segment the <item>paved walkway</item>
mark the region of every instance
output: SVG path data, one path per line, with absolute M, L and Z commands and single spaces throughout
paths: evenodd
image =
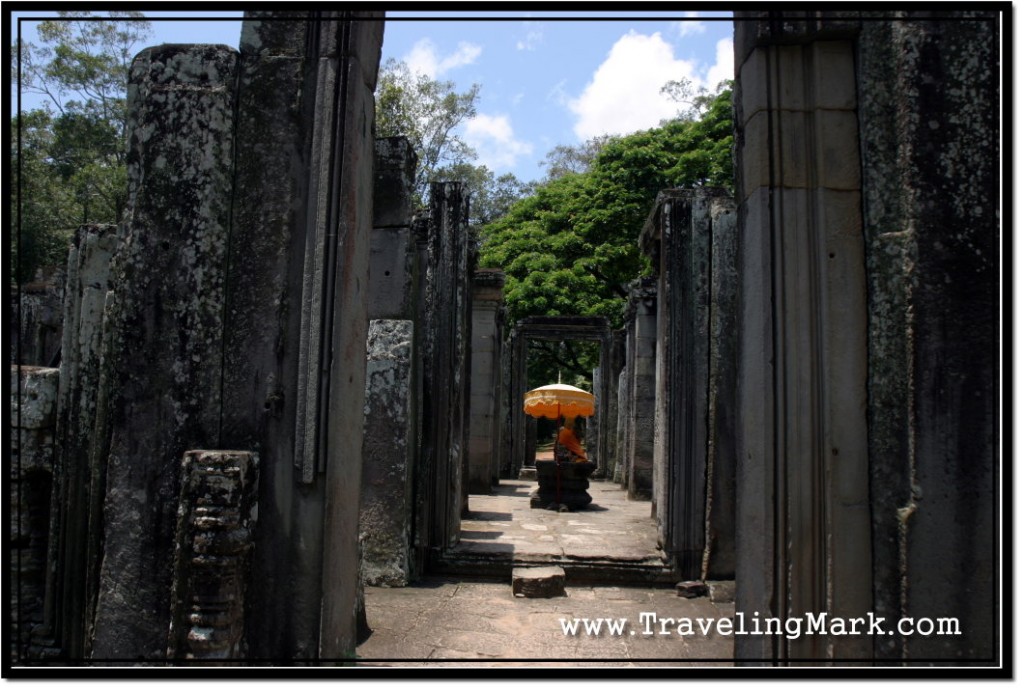
M 408 588 L 366 588 L 367 618 L 373 633 L 356 651 L 362 665 L 397 666 L 628 667 L 663 666 L 680 667 L 732 665 L 733 638 L 717 633 L 717 620 L 733 618 L 733 603 L 713 603 L 707 598 L 686 599 L 677 596 L 671 587 L 567 586 L 567 596 L 547 599 L 515 598 L 510 583 L 473 582 L 450 579 L 429 579 Z M 693 635 L 679 635 L 678 628 L 684 618 L 692 625 Z M 593 627 L 601 624 L 597 634 L 585 633 L 584 617 Z M 624 625 L 619 633 L 608 631 L 608 622 Z M 575 636 L 562 628 L 575 621 L 578 627 Z M 706 636 L 701 629 L 702 624 L 712 623 Z
M 537 486 L 535 481 L 503 480 L 493 495 L 469 495 L 469 514 L 462 520 L 459 546 L 455 548 L 455 553 L 490 554 L 512 554 L 517 560 L 532 559 L 549 562 L 549 558 L 592 559 L 614 558 L 628 560 L 661 559 L 663 555 L 657 547 L 657 535 L 649 501 L 630 501 L 617 483 L 598 480 L 591 481 L 589 491 L 594 500 L 587 508 L 569 513 L 529 507 L 529 495 Z
M 504 563 L 509 574 L 512 567 L 535 563 L 556 564 L 567 568 L 566 597 L 531 599 L 513 597 L 510 576 L 499 581 L 452 577 L 428 578 L 407 588 L 366 588 L 367 618 L 373 633 L 356 651 L 363 665 L 444 666 L 584 667 L 686 666 L 731 665 L 733 638 L 719 635 L 713 625 L 706 635 L 700 625 L 734 616 L 733 603 L 713 603 L 707 598 L 686 599 L 677 596 L 672 584 L 609 584 L 606 577 L 618 566 L 621 573 L 634 574 L 645 565 L 662 564 L 650 502 L 630 501 L 616 483 L 600 481 L 591 482 L 592 509 L 565 513 L 529 508 L 529 495 L 536 483 L 504 480 L 494 495 L 471 495 L 459 545 L 452 553 L 469 564 Z M 680 635 L 678 627 L 685 619 L 693 628 L 692 634 Z M 601 631 L 588 634 L 584 620 Z M 609 631 L 608 625 L 622 626 L 621 631 Z M 564 630 L 575 622 L 577 633 Z

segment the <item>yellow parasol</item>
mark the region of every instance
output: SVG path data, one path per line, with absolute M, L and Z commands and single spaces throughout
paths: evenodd
M 523 408 L 524 412 L 535 418 L 545 417 L 551 419 L 557 419 L 563 415 L 567 417 L 592 416 L 595 410 L 595 398 L 593 394 L 572 386 L 558 383 L 543 386 L 525 393 Z

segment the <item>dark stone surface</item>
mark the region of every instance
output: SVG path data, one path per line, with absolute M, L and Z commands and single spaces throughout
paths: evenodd
M 229 48 L 208 46 L 163 46 L 144 50 L 133 62 L 129 89 L 128 210 L 110 276 L 114 289 L 108 301 L 104 354 L 106 389 L 99 397 L 107 432 L 97 434 L 99 443 L 109 438 L 106 501 L 104 511 L 104 548 L 96 610 L 92 657 L 150 660 L 166 656 L 174 534 L 179 489 L 178 462 L 186 449 L 202 446 L 218 436 L 221 407 L 220 392 L 209 384 L 220 381 L 224 308 L 224 269 L 231 205 L 234 88 L 237 54 Z
M 247 643 L 244 636 L 248 571 L 253 545 L 253 533 L 258 512 L 257 490 L 259 481 L 259 458 L 252 452 L 192 450 L 186 453 L 181 464 L 181 495 L 179 500 L 171 616 L 167 657 L 178 662 L 186 660 L 215 660 L 238 661 L 247 657 Z
M 110 264 L 117 242 L 117 227 L 108 225 L 82 225 L 76 231 L 69 257 L 64 305 L 60 392 L 58 407 L 53 509 L 50 519 L 52 566 L 53 574 L 49 582 L 47 620 L 39 636 L 46 646 L 60 649 L 71 659 L 83 659 L 86 649 L 86 623 L 92 620 L 102 548 L 102 509 L 106 484 L 106 458 L 96 444 L 97 420 L 100 389 L 100 362 L 104 328 L 104 308 L 110 284 Z
M 848 41 L 849 65 L 831 64 L 815 85 L 830 90 L 850 75 L 857 129 L 853 137 L 832 129 L 832 137 L 859 143 L 857 197 L 847 210 L 808 226 L 825 238 L 830 277 L 843 260 L 863 266 L 867 332 L 864 338 L 866 392 L 860 403 L 855 382 L 830 397 L 832 410 L 863 408 L 867 429 L 860 439 L 833 439 L 857 414 L 835 420 L 821 465 L 836 472 L 827 524 L 804 499 L 814 493 L 796 453 L 776 462 L 766 452 L 775 444 L 770 419 L 788 419 L 785 403 L 799 388 L 788 387 L 786 397 L 762 395 L 772 378 L 788 380 L 783 370 L 755 371 L 757 362 L 776 369 L 789 358 L 787 352 L 748 352 L 738 380 L 741 393 L 740 476 L 745 487 L 738 504 L 738 609 L 751 610 L 782 601 L 799 612 L 826 588 L 834 614 L 847 606 L 888 618 L 956 616 L 966 636 L 878 636 L 866 641 L 835 640 L 822 655 L 871 654 L 878 660 L 919 664 L 942 659 L 957 664 L 991 664 L 998 649 L 995 534 L 998 511 L 997 352 L 998 200 L 999 18 L 995 12 L 862 12 L 863 21 L 817 13 L 798 18 L 768 11 L 737 16 L 737 109 L 744 124 L 765 94 L 799 95 L 796 63 L 766 72 L 757 63 L 758 50 L 770 47 L 783 58 L 804 52 L 814 60 Z M 744 343 L 771 343 L 763 329 L 783 325 L 759 320 L 790 303 L 785 296 L 764 297 L 765 286 L 787 282 L 762 260 L 781 248 L 789 258 L 790 241 L 755 235 L 772 222 L 763 210 L 784 208 L 791 190 L 768 190 L 743 183 L 742 176 L 759 168 L 737 165 L 742 198 L 755 200 L 743 213 L 743 313 L 740 328 Z M 736 642 L 737 655 L 757 659 L 805 652 L 813 643 L 744 639 Z M 855 324 L 862 315 L 822 311 L 822 324 Z M 737 136 L 743 151 L 765 159 L 768 147 L 753 147 L 749 130 Z M 830 188 L 812 202 L 826 210 L 838 191 Z M 786 317 L 784 334 L 807 327 Z M 800 145 L 799 128 L 795 137 L 783 130 L 786 146 Z M 770 526 L 788 522 L 790 531 L 774 535 Z M 784 227 L 806 222 L 793 213 Z M 829 555 L 815 546 L 835 544 Z M 824 232 L 840 228 L 846 238 Z
M 689 598 L 694 598 L 706 596 L 708 592 L 707 585 L 701 581 L 684 581 L 676 584 L 676 592 L 680 597 Z
M 865 232 L 869 281 L 869 412 L 875 612 L 894 619 L 903 616 L 956 616 L 967 636 L 878 637 L 874 653 L 881 659 L 918 658 L 987 659 L 998 651 L 995 544 L 998 473 L 996 420 L 998 235 L 998 155 L 995 145 L 999 113 L 998 20 L 989 12 L 963 12 L 949 20 L 923 16 L 897 22 L 871 22 L 861 31 L 859 64 L 865 192 Z
M 565 571 L 559 567 L 532 567 L 530 568 L 517 568 L 513 570 L 512 583 L 512 592 L 515 597 L 534 598 L 543 598 L 562 597 L 566 596 L 565 585 Z
M 63 329 L 63 318 L 62 305 L 64 297 L 66 277 L 64 267 L 59 267 L 46 274 L 39 272 L 34 280 L 12 288 L 12 315 L 14 319 L 14 337 L 10 341 L 11 362 L 34 366 L 55 367 L 59 363 Z
M 47 579 L 47 554 L 50 541 L 49 521 L 55 450 L 54 442 L 59 380 L 59 370 L 52 368 L 12 365 L 10 377 L 10 415 L 7 426 L 11 437 L 9 474 L 8 479 L 10 559 L 6 575 L 9 585 L 10 636 L 8 643 L 16 664 L 40 655 L 30 647 L 34 630 L 44 623 L 44 604 Z
M 465 501 L 463 482 L 464 462 L 468 439 L 469 390 L 468 381 L 470 322 L 470 281 L 474 258 L 470 251 L 470 238 L 468 226 L 468 200 L 462 183 L 432 183 L 429 216 L 414 224 L 423 270 L 420 275 L 418 324 L 423 334 L 421 350 L 422 380 L 420 461 L 418 471 L 417 518 L 415 522 L 416 571 L 425 566 L 429 551 L 447 550 L 458 541 L 459 524 Z
M 363 451 L 363 471 L 359 528 L 364 582 L 369 585 L 406 586 L 411 579 L 411 523 L 413 512 L 412 484 L 414 451 L 412 436 L 414 429 L 413 322 L 405 320 L 372 320 L 367 341 L 367 375 Z
M 538 460 L 536 464 L 536 471 L 538 487 L 531 495 L 530 508 L 554 508 L 559 511 L 563 507 L 573 510 L 585 508 L 592 502 L 592 496 L 586 491 L 589 487 L 589 479 L 597 467 L 594 462 L 562 462 Z

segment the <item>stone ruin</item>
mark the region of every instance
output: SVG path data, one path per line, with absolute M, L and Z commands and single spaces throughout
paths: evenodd
M 64 282 L 58 369 L 50 330 L 12 370 L 12 647 L 17 665 L 219 663 L 341 664 L 350 660 L 361 632 L 362 583 L 401 586 L 444 565 L 470 492 L 488 491 L 498 478 L 515 476 L 529 454 L 529 421 L 518 415 L 525 341 L 568 329 L 601 342 L 601 366 L 593 378 L 600 411 L 590 436 L 599 474 L 652 503 L 663 551 L 685 581 L 736 581 L 736 609 L 774 616 L 957 616 L 965 636 L 737 636 L 736 655 L 741 664 L 935 660 L 992 665 L 998 647 L 995 543 L 998 483 L 995 370 L 997 239 L 998 16 L 988 11 L 940 17 L 861 13 L 744 12 L 736 15 L 737 190 L 665 190 L 637 237 L 654 273 L 632 284 L 622 331 L 573 319 L 504 324 L 500 273 L 478 268 L 462 184 L 435 183 L 428 210 L 411 208 L 413 153 L 404 139 L 373 139 L 373 95 L 383 30 L 382 15 L 341 11 L 295 16 L 248 12 L 239 51 L 217 46 L 162 46 L 144 50 L 133 63 L 130 89 L 129 212 L 120 227 L 84 226 L 76 233 Z

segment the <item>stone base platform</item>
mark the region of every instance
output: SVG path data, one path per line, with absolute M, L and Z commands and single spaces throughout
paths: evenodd
M 530 507 L 567 511 L 582 509 L 591 503 L 593 499 L 587 491 L 590 485 L 589 478 L 596 468 L 596 464 L 592 462 L 576 462 L 560 463 L 555 461 L 537 460 L 536 465 L 538 486 L 530 496 Z

